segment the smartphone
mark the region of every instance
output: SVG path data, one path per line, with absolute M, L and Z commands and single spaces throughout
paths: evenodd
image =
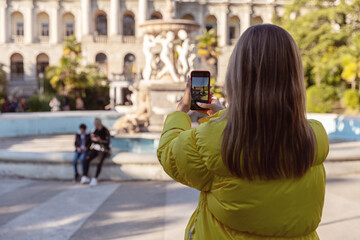
M 193 110 L 207 110 L 207 109 L 199 107 L 195 102 L 210 103 L 210 72 L 208 71 L 192 71 L 190 76 L 191 78 L 191 105 L 190 109 Z

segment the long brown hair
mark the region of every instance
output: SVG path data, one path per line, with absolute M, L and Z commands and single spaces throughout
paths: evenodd
M 239 39 L 231 56 L 227 71 L 225 87 L 229 104 L 226 116 L 228 121 L 223 133 L 221 153 L 224 164 L 234 176 L 250 180 L 258 179 L 265 180 L 296 177 L 302 177 L 311 166 L 314 160 L 316 140 L 312 129 L 306 119 L 305 90 L 302 61 L 297 45 L 289 33 L 278 26 L 267 24 L 250 27 Z

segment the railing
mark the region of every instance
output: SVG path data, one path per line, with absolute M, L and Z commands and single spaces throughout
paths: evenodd
M 136 37 L 134 36 L 123 36 L 122 38 L 122 42 L 127 44 L 131 44 L 136 43 Z
M 41 43 L 48 43 L 49 41 L 49 36 L 38 36 L 38 41 Z
M 12 41 L 15 43 L 23 43 L 24 41 L 24 36 L 22 35 L 13 35 L 12 37 Z
M 133 82 L 137 80 L 137 74 L 135 73 L 113 73 L 110 75 L 112 75 L 110 80 L 113 81 L 122 81 Z
M 24 74 L 22 73 L 11 73 L 10 76 L 10 80 L 13 81 L 23 81 L 24 79 Z
M 107 36 L 103 35 L 97 35 L 99 36 L 94 36 L 94 41 L 98 43 L 107 43 Z

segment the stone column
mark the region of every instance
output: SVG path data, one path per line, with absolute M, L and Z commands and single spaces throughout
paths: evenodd
M 114 83 L 110 84 L 109 95 L 110 100 L 110 104 L 113 104 L 115 107 L 115 97 L 114 92 L 115 90 L 113 84 Z
M 82 18 L 80 17 L 81 15 L 82 14 L 81 7 L 80 9 L 76 9 L 75 24 L 75 33 L 77 40 L 78 41 L 82 41 Z M 79 17 L 77 17 L 78 15 Z
M 81 0 L 82 18 L 82 34 L 85 35 L 89 35 L 90 33 L 90 20 L 91 4 L 91 0 Z
M 122 93 L 121 89 L 122 90 L 120 86 L 115 86 L 115 92 L 116 90 L 115 96 L 116 94 L 115 98 L 116 100 L 115 105 L 120 105 L 122 102 Z
M 220 37 L 219 42 L 220 46 L 224 46 L 228 45 L 229 40 L 228 31 L 228 24 L 229 14 L 229 10 L 227 5 L 223 5 L 220 10 L 219 33 Z
M 118 35 L 119 31 L 119 13 L 120 9 L 119 8 L 119 0 L 111 0 L 110 13 L 110 36 L 114 36 Z
M 250 5 L 246 5 L 243 10 L 243 14 L 240 15 L 240 23 L 241 27 L 240 34 L 243 34 L 246 30 L 248 28 L 251 26 L 251 20 L 253 13 L 252 7 Z
M 147 0 L 139 0 L 138 5 L 139 9 L 138 7 L 137 26 L 138 26 L 145 22 L 147 19 L 147 14 L 148 4 Z M 137 31 L 139 36 L 142 36 L 143 34 L 138 27 L 138 31 Z
M 57 44 L 59 41 L 59 16 L 58 9 L 59 11 L 59 6 L 55 6 L 51 8 L 50 13 L 50 43 L 55 44 Z
M 2 0 L 0 2 L 0 44 L 2 43 L 6 43 L 7 41 L 7 27 L 9 26 L 6 26 L 7 21 L 6 20 L 6 10 L 7 6 L 6 1 Z
M 198 24 L 200 25 L 199 32 L 198 30 L 199 35 L 202 35 L 205 28 L 205 23 L 204 8 L 204 4 L 203 4 L 200 2 L 198 6 L 198 10 L 199 10 L 197 15 L 198 17 Z M 194 16 L 195 18 L 196 20 L 196 15 Z
M 24 11 L 24 42 L 27 43 L 32 43 L 33 41 L 33 25 L 34 25 L 38 23 L 36 22 L 38 21 L 33 21 L 33 4 L 31 3 L 29 3 L 26 7 Z M 33 23 L 35 22 L 35 24 Z

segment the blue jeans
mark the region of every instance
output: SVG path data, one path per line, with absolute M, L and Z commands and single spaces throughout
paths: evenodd
M 84 172 L 84 165 L 85 159 L 87 155 L 87 152 L 80 153 L 76 151 L 75 152 L 74 158 L 73 160 L 73 164 L 75 172 L 75 174 L 78 174 L 77 165 L 77 160 L 80 158 L 81 163 L 82 167 L 82 172 Z

